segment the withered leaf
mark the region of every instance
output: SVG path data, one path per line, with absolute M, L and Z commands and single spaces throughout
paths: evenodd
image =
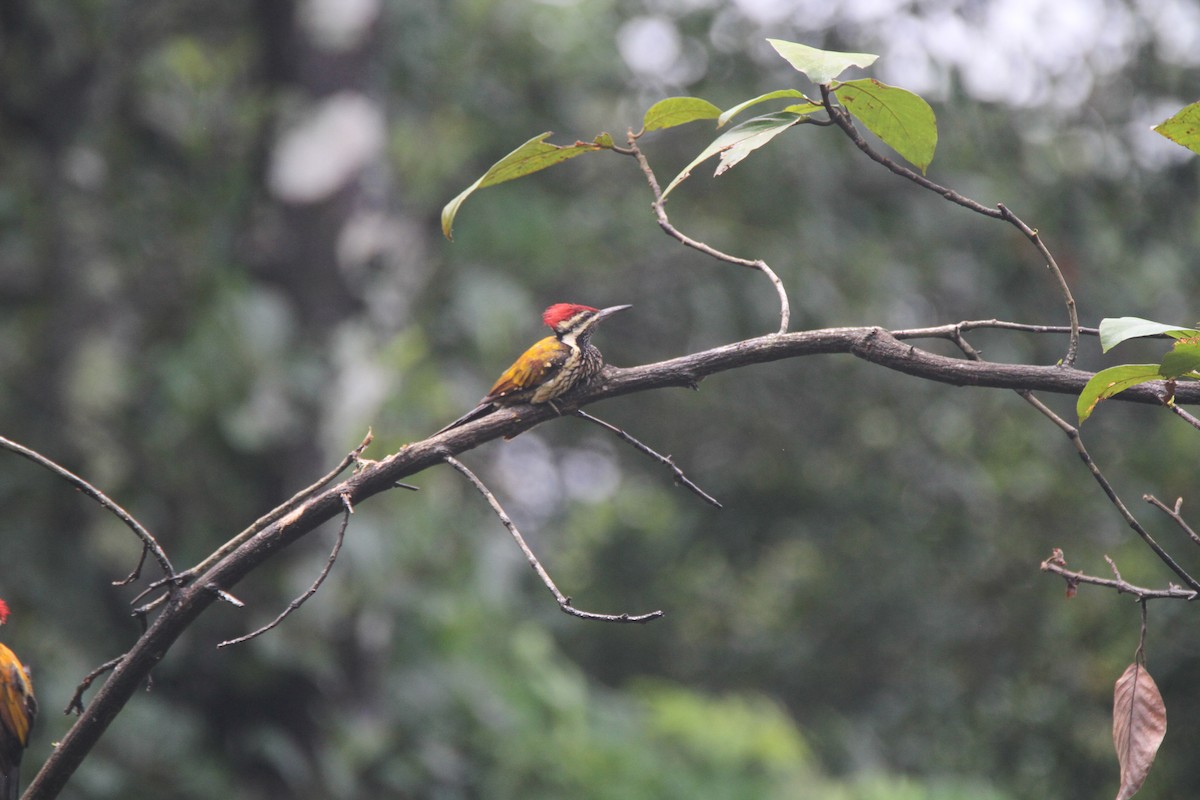
M 1143 664 L 1134 661 L 1115 683 L 1113 715 L 1113 737 L 1120 767 L 1120 788 L 1116 800 L 1129 800 L 1142 786 L 1165 735 L 1166 727 L 1165 705 L 1157 686 Z

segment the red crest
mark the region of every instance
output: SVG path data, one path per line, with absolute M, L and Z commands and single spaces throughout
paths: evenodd
M 560 303 L 549 306 L 544 312 L 542 317 L 545 324 L 554 330 L 559 324 L 581 312 L 597 312 L 595 308 L 583 305 L 566 303 Z
M 10 612 L 8 607 L 4 600 L 0 600 L 0 625 L 5 623 Z

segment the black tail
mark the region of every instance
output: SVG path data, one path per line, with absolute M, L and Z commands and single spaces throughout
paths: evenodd
M 20 791 L 19 784 L 19 765 L 14 765 L 7 775 L 0 774 L 0 800 L 19 800 Z
M 486 402 L 479 405 L 451 423 L 435 432 L 433 435 L 438 435 L 452 429 L 485 416 L 495 410 L 496 406 L 493 402 Z

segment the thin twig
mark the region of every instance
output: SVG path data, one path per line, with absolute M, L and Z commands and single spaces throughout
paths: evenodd
M 527 561 L 547 588 L 552 594 L 560 607 L 565 613 L 584 619 L 621 623 L 645 623 L 663 616 L 664 612 L 660 610 L 638 615 L 623 613 L 615 615 L 584 611 L 572 606 L 570 598 L 561 592 L 494 495 L 472 471 L 451 455 L 445 453 L 444 460 L 462 474 L 485 498 L 502 523 L 508 530 L 522 551 Z
M 1178 416 L 1194 428 L 1200 429 L 1200 418 L 1199 418 L 1172 402 L 1166 405 L 1170 411 Z
M 1030 389 L 1013 389 L 1016 393 L 1064 432 L 1075 448 L 1079 456 L 1111 502 L 1125 521 L 1143 540 L 1160 559 L 1193 590 L 1200 591 L 1200 583 L 1188 573 L 1151 537 L 1149 533 L 1132 514 L 1092 458 L 1084 444 L 1078 428 L 1069 424 L 1038 399 Z M 972 361 L 984 360 L 959 332 L 954 338 L 955 342 Z
M 1128 509 L 1094 461 L 1083 443 L 1079 430 L 1065 421 L 1027 390 L 1017 390 L 1019 394 L 1065 433 L 1087 468 L 1124 520 L 1163 562 L 1193 590 L 1200 591 L 1200 583 L 1179 565 L 1153 538 Z
M 1182 497 L 1178 498 L 1173 508 L 1166 505 L 1152 495 L 1144 495 L 1142 499 L 1158 508 L 1170 517 L 1189 537 L 1195 543 L 1200 545 L 1200 535 L 1181 517 Z
M 137 581 L 145 564 L 146 558 L 150 551 L 146 544 L 143 544 L 137 564 L 125 578 L 112 582 L 114 586 L 125 586 Z
M 214 584 L 207 584 L 206 588 L 213 592 L 219 599 L 237 608 L 244 608 L 246 604 L 226 590 Z
M 1109 556 L 1105 554 L 1104 558 L 1110 569 L 1115 579 L 1120 582 L 1122 578 L 1118 568 L 1114 560 Z
M 143 550 L 137 567 L 131 575 L 121 581 L 114 582 L 115 585 L 123 585 L 137 579 L 147 551 L 153 554 L 168 581 L 176 575 L 168 557 L 155 538 L 128 512 L 87 481 L 36 451 L 0 436 L 0 446 L 26 458 L 53 472 L 112 513 L 134 532 L 142 542 Z
M 1140 596 L 1139 601 L 1141 609 L 1141 623 L 1140 628 L 1139 643 L 1135 653 L 1134 659 L 1136 663 L 1145 665 L 1145 644 L 1147 633 L 1147 619 L 1148 615 L 1147 602 L 1147 598 Z
M 270 623 L 252 632 L 237 638 L 220 642 L 216 647 L 221 648 L 246 642 L 268 632 L 276 627 L 315 594 L 331 572 L 342 547 L 353 507 L 349 494 L 343 493 L 344 514 L 332 549 L 322 570 L 310 587 L 301 595 L 290 602 L 288 606 Z
M 675 464 L 671 456 L 665 456 L 657 452 L 622 429 L 577 408 L 574 414 L 586 420 L 594 423 L 611 432 L 641 452 L 653 458 L 669 468 L 675 476 L 675 482 L 682 485 L 694 493 L 706 502 L 719 509 L 723 507 L 721 503 L 698 487 L 695 483 L 688 479 L 681 469 Z
M 1073 366 L 1078 353 L 1079 339 L 1079 324 L 1077 308 L 1073 295 L 1062 271 L 1037 230 L 1030 227 L 1001 202 L 996 206 L 1003 213 L 1003 219 L 1011 224 L 1030 240 L 1045 260 L 1047 267 L 1057 284 L 1068 314 L 1068 318 L 1071 329 L 1067 352 L 1062 363 L 1068 366 Z
M 1079 323 L 1075 300 L 1059 266 L 1035 229 L 1029 226 L 1001 203 L 994 210 L 935 182 L 876 151 L 856 129 L 847 110 L 833 104 L 833 97 L 829 85 L 821 84 L 823 102 L 830 117 L 863 153 L 895 174 L 940 195 L 947 200 L 982 215 L 1010 223 L 1028 238 L 1046 261 L 1046 266 L 1054 276 L 1067 311 L 1070 333 L 1067 352 L 1062 361 L 1065 366 L 1073 366 L 1078 352 L 1079 334 Z
M 897 339 L 936 338 L 955 339 L 957 334 L 974 330 L 989 329 L 1005 330 L 1041 334 L 1071 334 L 1071 328 L 1067 326 L 1042 325 L 1011 322 L 992 318 L 985 320 L 968 320 L 937 326 L 892 331 L 892 335 Z M 1079 327 L 1080 335 L 1099 336 L 1099 328 Z
M 790 319 L 790 307 L 785 287 L 775 272 L 761 259 L 751 260 L 733 256 L 683 234 L 670 221 L 665 208 L 665 200 L 659 183 L 649 163 L 637 144 L 637 135 L 631 129 L 628 133 L 629 151 L 637 161 L 654 196 L 652 207 L 659 225 L 663 231 L 684 245 L 724 262 L 760 271 L 770 280 L 775 289 L 780 301 L 780 325 L 777 333 L 783 334 L 788 331 Z
M 222 545 L 201 562 L 178 574 L 174 579 L 178 585 L 188 582 L 237 549 L 239 546 L 272 523 L 286 515 L 333 480 L 349 466 L 360 462 L 361 454 L 373 440 L 373 431 L 369 429 L 367 434 L 359 445 L 345 456 L 338 465 L 311 485 L 299 491 L 286 501 L 273 509 Z M 165 581 L 159 581 L 152 584 L 130 602 L 135 603 L 155 589 L 159 588 Z M 160 598 L 137 610 L 144 614 L 161 603 Z M 412 489 L 416 487 L 403 486 Z
M 72 698 L 62 713 L 67 714 L 74 713 L 78 715 L 84 712 L 83 695 L 96 679 L 102 675 L 113 670 L 127 657 L 123 654 L 103 664 L 88 673 L 77 686 Z
M 1119 577 L 1110 579 L 1093 576 L 1080 572 L 1067 569 L 1061 550 L 1055 549 L 1054 554 L 1041 564 L 1041 570 L 1059 575 L 1067 581 L 1069 593 L 1073 586 L 1083 583 L 1114 589 L 1118 592 L 1132 595 L 1143 601 L 1154 599 L 1175 599 L 1192 601 L 1200 595 L 1200 591 L 1190 590 L 1172 584 L 1166 589 L 1150 589 L 1131 584 Z M 1108 559 L 1111 566 L 1112 561 Z

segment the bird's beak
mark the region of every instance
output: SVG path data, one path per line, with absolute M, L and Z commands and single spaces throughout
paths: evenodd
M 598 312 L 598 319 L 602 320 L 615 313 L 632 307 L 632 304 L 627 304 L 604 308 Z

